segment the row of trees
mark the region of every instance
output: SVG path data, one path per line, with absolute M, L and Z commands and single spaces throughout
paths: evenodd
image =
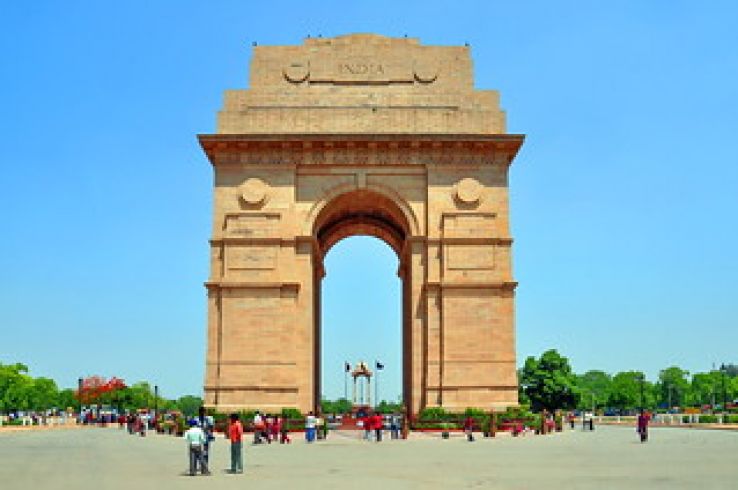
M 14 411 L 44 411 L 53 409 L 64 410 L 71 407 L 76 410 L 79 404 L 111 406 L 123 410 L 132 410 L 157 407 L 161 410 L 178 410 L 188 415 L 194 415 L 203 402 L 200 397 L 188 395 L 172 400 L 157 396 L 148 382 L 139 382 L 129 386 L 121 379 L 115 377 L 108 379 L 98 376 L 93 376 L 83 379 L 81 389 L 59 389 L 55 381 L 44 377 L 32 377 L 26 365 L 20 363 L 10 364 L 0 364 L 0 413 L 8 413 Z
M 621 411 L 636 410 L 642 406 L 648 409 L 680 407 L 722 406 L 724 401 L 730 402 L 738 398 L 738 366 L 731 364 L 711 371 L 691 374 L 686 370 L 674 366 L 661 370 L 656 381 L 649 381 L 641 371 L 626 371 L 611 375 L 601 370 L 591 370 L 579 376 L 572 372 L 568 359 L 554 350 L 549 350 L 538 358 L 528 357 L 519 373 L 521 403 L 530 403 L 533 410 L 562 408 L 597 409 L 611 409 Z

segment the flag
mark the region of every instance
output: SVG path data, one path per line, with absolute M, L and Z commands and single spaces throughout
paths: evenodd
M 345 363 L 345 372 L 350 372 L 351 370 L 351 368 L 350 363 L 346 362 Z
M 377 370 L 381 370 L 384 369 L 384 364 L 380 363 L 379 361 L 375 361 L 375 366 Z

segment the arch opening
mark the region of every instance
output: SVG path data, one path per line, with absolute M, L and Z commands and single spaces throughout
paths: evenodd
M 396 338 L 394 345 L 383 348 L 382 342 L 377 342 L 371 351 L 375 353 L 372 359 L 343 359 L 352 363 L 363 361 L 371 364 L 385 356 L 395 366 L 386 374 L 400 380 L 402 402 L 407 404 L 409 348 L 407 338 L 408 316 L 408 293 L 403 272 L 403 265 L 407 240 L 411 233 L 410 223 L 400 205 L 388 196 L 369 190 L 361 189 L 344 193 L 335 197 L 320 210 L 313 225 L 313 236 L 316 240 L 318 251 L 314 265 L 314 313 L 315 364 L 314 381 L 316 402 L 322 399 L 323 391 L 323 300 L 323 281 L 326 271 L 323 260 L 338 242 L 351 243 L 345 239 L 358 236 L 373 237 L 387 244 L 397 258 L 399 282 L 395 290 L 397 316 L 393 323 L 400 326 L 399 336 L 387 333 L 388 337 Z M 349 302 L 355 305 L 372 292 L 361 286 L 348 294 Z M 358 343 L 372 338 L 372 333 L 360 325 L 358 329 L 349 329 Z M 357 266 L 349 260 L 340 265 L 355 272 Z M 336 368 L 334 359 L 324 359 L 332 364 L 325 367 L 332 372 Z M 392 326 L 382 325 L 392 332 Z M 352 401 L 352 394 L 349 390 L 348 397 Z M 360 349 L 355 352 L 370 352 Z M 388 399 L 393 403 L 397 399 Z M 392 308 L 390 299 L 387 303 Z
M 343 238 L 356 235 L 364 235 L 373 236 L 386 242 L 397 254 L 401 258 L 405 241 L 410 233 L 410 226 L 400 206 L 387 196 L 373 191 L 365 190 L 356 190 L 339 195 L 326 205 L 320 212 L 315 221 L 314 228 L 314 236 L 317 240 L 322 256 L 326 254 L 330 248 Z
M 343 398 L 359 406 L 373 405 L 383 400 L 395 404 L 402 396 L 403 359 L 402 354 L 402 280 L 394 274 L 398 264 L 397 254 L 383 241 L 366 235 L 356 235 L 341 240 L 332 247 L 325 259 L 326 276 L 321 283 L 321 373 L 321 400 L 328 399 L 333 401 Z M 356 381 L 343 369 L 347 361 L 352 371 L 358 363 L 364 361 L 372 373 L 371 379 L 361 378 Z M 377 360 L 384 368 L 380 371 L 375 370 Z

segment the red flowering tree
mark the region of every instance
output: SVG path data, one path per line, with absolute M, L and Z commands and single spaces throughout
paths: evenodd
M 112 377 L 108 380 L 100 376 L 90 376 L 82 380 L 81 388 L 75 392 L 75 396 L 81 403 L 89 405 L 90 404 L 110 401 L 111 395 L 115 392 L 126 388 L 125 382 L 121 379 L 116 377 Z

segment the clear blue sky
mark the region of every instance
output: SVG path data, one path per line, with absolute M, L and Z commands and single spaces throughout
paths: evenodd
M 35 375 L 50 376 L 71 387 L 78 375 L 97 374 L 157 382 L 166 397 L 201 391 L 205 333 L 205 289 L 208 264 L 211 170 L 194 137 L 212 131 L 224 88 L 245 88 L 251 44 L 299 44 L 307 34 L 328 36 L 357 32 L 415 36 L 428 44 L 471 44 L 478 88 L 500 89 L 510 131 L 529 135 L 510 175 L 515 271 L 518 282 L 517 320 L 518 360 L 552 347 L 569 356 L 576 371 L 642 369 L 651 377 L 673 363 L 694 371 L 709 369 L 713 362 L 738 361 L 738 285 L 738 152 L 738 9 L 734 2 L 642 1 L 608 2 L 368 2 L 173 2 L 5 2 L 0 20 L 3 60 L 0 66 L 0 163 L 0 360 L 27 362 Z M 394 399 L 399 392 L 399 295 L 395 258 L 389 248 L 372 239 L 357 238 L 338 244 L 328 256 L 325 307 L 325 363 L 338 363 L 335 374 L 325 378 L 327 396 L 343 394 L 340 364 L 347 353 L 388 362 L 381 397 Z M 351 293 L 370 281 L 383 293 L 356 304 Z M 354 344 L 373 327 L 377 352 Z M 351 323 L 360 311 L 363 324 Z

